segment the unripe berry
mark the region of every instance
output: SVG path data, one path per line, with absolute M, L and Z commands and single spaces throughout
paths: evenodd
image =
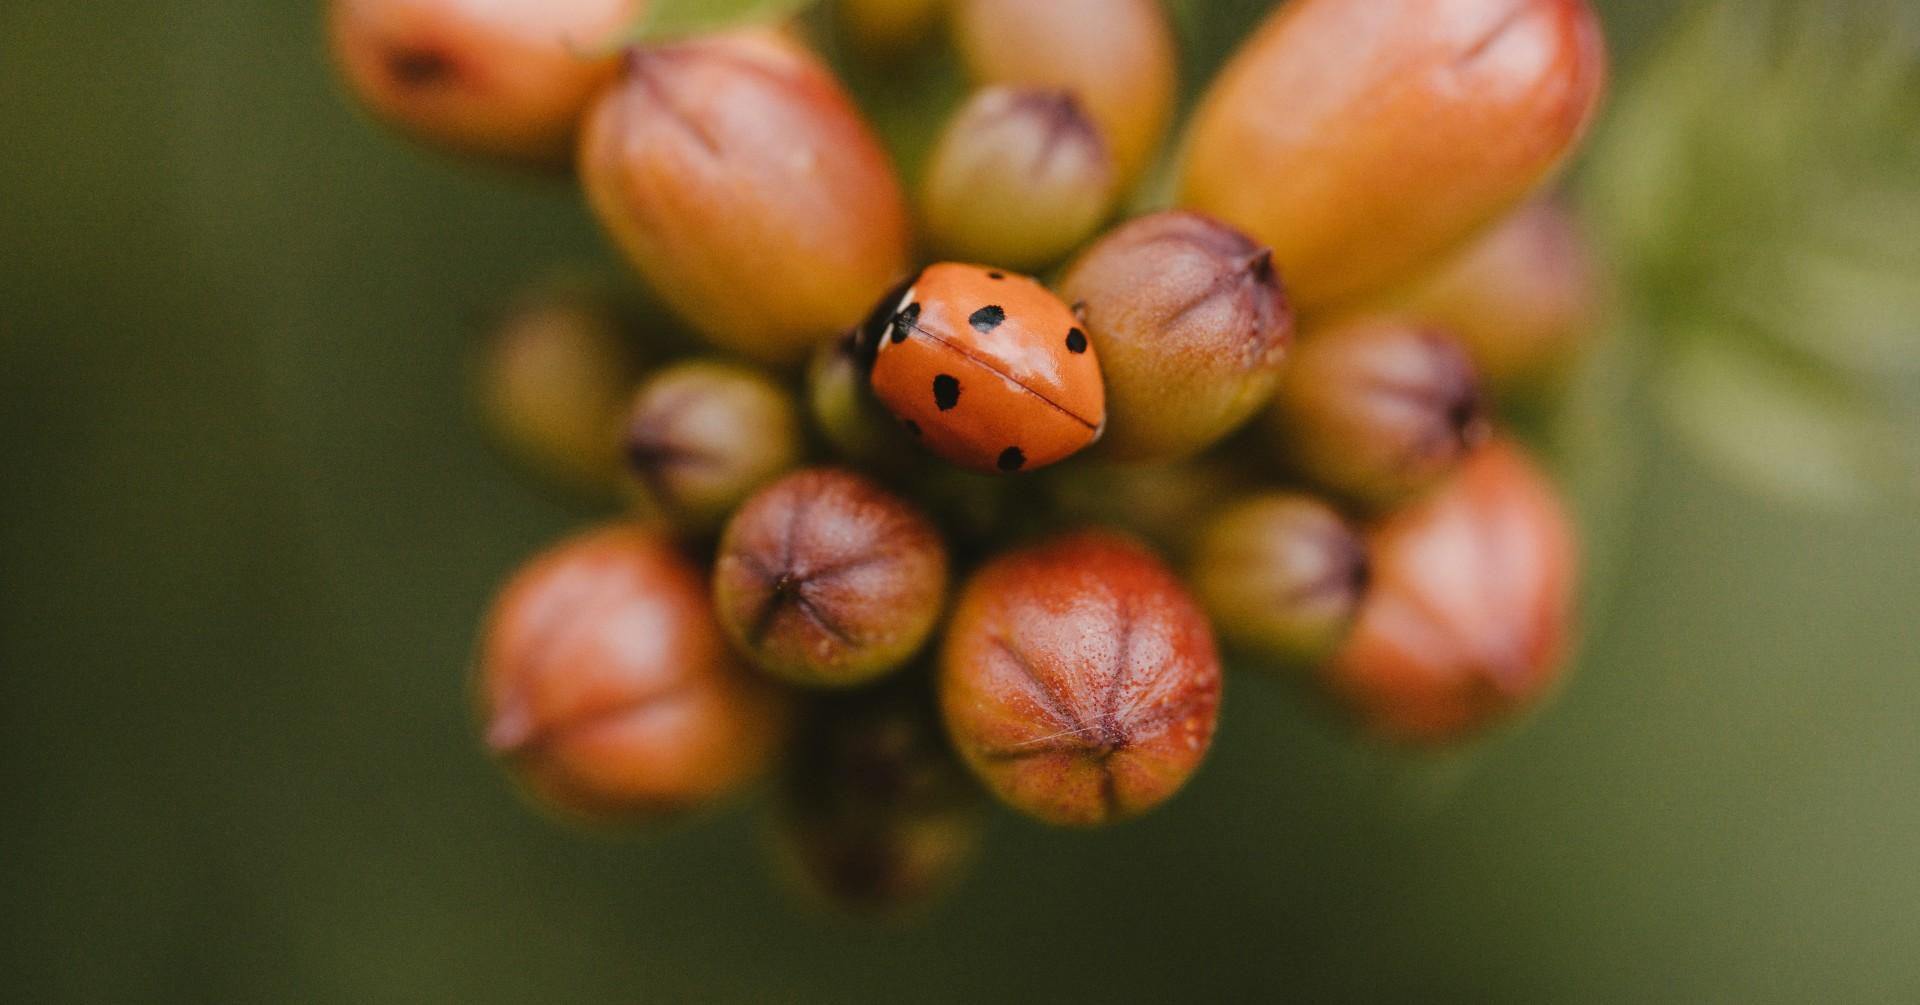
M 804 451 L 798 405 L 787 390 L 754 368 L 722 361 L 700 360 L 676 364 L 654 373 L 637 389 L 627 414 L 623 444 L 631 494 L 642 511 L 664 519 L 683 531 L 698 533 L 715 530 L 735 508 L 756 491 L 801 462 Z
M 914 457 L 914 451 L 893 417 L 872 393 L 868 377 L 872 355 L 861 347 L 858 336 L 851 334 L 816 348 L 807 373 L 807 409 L 815 427 L 833 450 L 848 459 L 865 464 L 896 466 Z
M 1171 29 L 1158 0 L 956 0 L 952 17 L 956 46 L 973 82 L 1066 90 L 1080 101 L 1109 145 L 1119 183 L 1126 188 L 1143 173 L 1163 140 L 1176 90 L 1175 45 Z
M 1389 318 L 1361 318 L 1303 338 L 1282 379 L 1271 413 L 1271 428 L 1283 454 L 1300 476 L 1317 486 L 1366 508 L 1391 506 L 1437 483 L 1486 437 L 1488 427 L 1478 377 L 1463 347 L 1448 334 Z
M 1369 565 L 1365 543 L 1336 510 L 1312 496 L 1276 492 L 1244 499 L 1216 515 L 1205 528 L 1192 565 L 1191 583 L 1218 631 L 1229 644 L 1291 669 L 1320 663 L 1344 640 L 1368 586 Z
M 895 917 L 925 906 L 951 885 L 977 852 L 983 824 L 981 791 L 951 751 L 923 680 L 916 676 L 900 685 L 848 694 L 823 695 L 809 702 L 786 759 L 775 820 L 779 848 L 803 886 L 832 907 L 862 917 Z
M 784 696 L 739 665 L 714 622 L 702 576 L 664 537 L 636 527 L 615 524 L 570 539 L 529 563 L 508 583 L 487 619 L 477 669 L 477 689 L 487 744 L 539 802 L 573 817 L 604 824 L 695 808 L 732 792 L 762 772 L 781 739 L 786 713 Z
M 1535 703 L 1555 683 L 1567 647 L 1576 581 L 1576 546 L 1569 520 L 1555 489 L 1516 446 L 1496 441 L 1478 451 L 1440 492 L 1391 517 L 1370 534 L 1374 579 L 1350 638 L 1322 672 L 1327 687 L 1371 733 L 1403 743 L 1439 743 L 1467 737 Z
M 1293 336 L 1293 315 L 1267 249 L 1220 222 L 1189 212 L 1163 212 L 1135 219 L 1104 236 L 1074 262 L 1062 283 L 1062 297 L 1079 309 L 1099 354 L 1106 387 L 1109 426 L 1099 448 L 1108 457 L 1130 461 L 1175 459 L 1199 452 L 1247 421 L 1271 396 Z
M 615 308 L 599 295 L 584 290 L 555 288 L 535 294 L 510 307 L 488 334 L 477 356 L 473 376 L 482 419 L 503 452 L 538 476 L 584 498 L 613 498 L 620 480 L 621 462 L 618 447 L 620 417 L 639 369 L 639 361 Z
M 1151 552 L 1125 538 L 1089 532 L 1061 538 L 1001 557 L 977 571 L 960 596 L 943 651 L 938 691 L 947 728 L 963 758 L 995 794 L 1014 807 L 1051 824 L 1080 826 L 1104 824 L 1142 813 L 1170 797 L 1196 769 L 1211 743 L 1220 697 L 1221 675 L 1215 642 L 1204 616 L 1173 575 Z
M 382 119 L 419 138 L 458 152 L 560 168 L 572 159 L 579 122 L 592 96 L 616 72 L 617 58 L 605 54 L 645 7 L 644 0 L 331 0 L 329 15 L 331 43 L 342 73 L 359 98 Z
M 947 551 L 934 526 L 919 510 L 861 476 L 833 469 L 809 469 L 790 475 L 756 495 L 731 519 L 721 539 L 714 580 L 714 597 L 720 620 L 735 645 L 763 670 L 792 682 L 823 687 L 858 684 L 899 668 L 921 648 L 942 613 L 947 587 Z
M 1103 138 L 1071 92 L 991 86 L 976 93 L 955 115 L 935 146 L 922 189 L 921 208 L 928 239 L 944 258 L 984 262 L 1029 271 L 1054 264 L 1086 239 L 1109 213 L 1116 191 L 1112 161 Z
M 1381 291 L 1421 270 L 1526 197 L 1577 142 L 1597 108 L 1606 73 L 1600 24 L 1585 0 L 1295 0 L 1282 6 L 1241 49 L 1206 94 L 1194 118 L 1182 184 L 1182 204 L 1219 216 L 1270 245 L 1298 303 L 1309 311 Z
M 1223 501 L 1247 490 L 1250 476 L 1243 458 L 1225 452 L 1173 462 L 1160 463 L 1084 462 L 1043 478 L 1044 499 L 1050 510 L 1043 514 L 1055 527 L 1120 526 L 1146 541 L 1166 555 L 1178 558 L 1189 554 L 1205 524 Z
M 1397 312 L 1445 327 L 1462 339 L 1488 383 L 1500 391 L 1523 395 L 1557 386 L 1595 334 L 1600 323 L 1602 288 L 1599 268 L 1571 212 L 1556 201 L 1542 199 L 1523 208 L 1477 238 L 1439 268 L 1390 301 Z
M 588 118 L 581 145 L 581 175 L 593 210 L 639 272 L 682 317 L 718 345 L 768 363 L 797 363 L 817 344 L 852 326 L 885 289 L 907 271 L 909 236 L 904 196 L 887 155 L 837 81 L 813 54 L 781 35 L 755 30 L 631 50 L 622 79 L 597 102 Z

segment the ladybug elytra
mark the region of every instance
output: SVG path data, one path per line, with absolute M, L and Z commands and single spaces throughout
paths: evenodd
M 1075 313 L 1037 281 L 1025 276 L 979 266 L 943 262 L 924 269 L 875 313 L 865 337 L 874 352 L 870 383 L 878 400 L 928 449 L 962 467 L 990 473 L 1009 473 L 1037 468 L 1060 461 L 1097 440 L 1105 425 L 1104 386 L 1093 346 Z

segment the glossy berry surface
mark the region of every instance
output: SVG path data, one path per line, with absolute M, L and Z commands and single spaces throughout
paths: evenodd
M 981 266 L 941 263 L 921 271 L 867 337 L 875 348 L 870 382 L 877 397 L 913 437 L 935 453 L 963 467 L 989 473 L 1012 473 L 1043 467 L 1066 458 L 1093 442 L 1102 432 L 1106 417 L 1104 387 L 1095 350 L 1079 318 L 1051 292 L 1029 277 Z

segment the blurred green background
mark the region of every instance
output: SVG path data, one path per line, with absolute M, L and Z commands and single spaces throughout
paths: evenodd
M 462 379 L 475 315 L 531 274 L 606 255 L 572 192 L 449 164 L 367 125 L 334 88 L 311 3 L 11 0 L 0 6 L 0 742 L 0 997 L 10 1001 L 461 1002 L 1241 1000 L 1916 1002 L 1920 990 L 1920 522 L 1910 505 L 1809 512 L 1722 480 L 1629 401 L 1589 437 L 1626 444 L 1642 461 L 1621 538 L 1604 542 L 1615 586 L 1578 673 L 1550 711 L 1467 758 L 1413 765 L 1355 747 L 1270 680 L 1235 677 L 1211 763 L 1171 808 L 1108 833 L 1057 833 L 1002 815 L 974 878 L 918 927 L 872 930 L 797 911 L 762 864 L 760 819 L 744 806 L 629 842 L 583 839 L 525 810 L 476 748 L 461 685 L 475 619 L 500 576 L 578 518 L 521 486 L 473 432 Z M 1605 5 L 1623 78 L 1645 59 L 1673 8 L 1625 0 Z M 1262 5 L 1221 0 L 1189 44 L 1202 66 Z

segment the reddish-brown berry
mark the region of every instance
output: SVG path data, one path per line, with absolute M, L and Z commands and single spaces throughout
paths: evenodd
M 925 906 L 948 888 L 977 853 L 983 822 L 983 794 L 951 751 L 923 679 L 917 676 L 892 686 L 846 694 L 821 695 L 808 703 L 785 762 L 775 823 L 779 847 L 803 887 L 837 910 L 865 917 L 895 917 Z
M 1222 680 L 1216 646 L 1204 615 L 1164 564 L 1142 546 L 1110 534 L 1086 533 L 1064 537 L 996 559 L 977 572 L 961 594 L 944 648 L 938 688 L 946 725 L 962 757 L 995 794 L 1014 807 L 1049 823 L 1079 826 L 1104 824 L 1143 813 L 1175 793 L 1197 768 L 1212 741 Z
M 720 620 L 735 645 L 763 670 L 794 683 L 824 686 L 855 685 L 900 667 L 917 652 L 931 632 L 943 608 L 947 584 L 947 551 L 934 526 L 919 510 L 861 476 L 834 469 L 808 469 L 786 477 L 755 496 L 729 522 L 721 540 L 714 581 L 714 597 Z
M 571 161 L 579 122 L 590 99 L 617 71 L 612 47 L 645 6 L 644 0 L 332 0 L 329 15 L 331 42 L 342 73 L 359 98 L 381 118 L 415 136 L 451 150 L 558 168 Z
M 703 577 L 664 537 L 634 526 L 611 525 L 572 538 L 532 561 L 505 586 L 487 620 L 476 672 L 486 743 L 539 802 L 575 818 L 604 823 L 634 820 L 694 808 L 732 792 L 762 772 L 783 735 L 785 697 L 739 664 L 714 621 Z
M 1444 332 L 1390 318 L 1361 318 L 1310 335 L 1302 341 L 1284 374 L 1271 413 L 1271 427 L 1282 453 L 1301 477 L 1319 487 L 1365 507 L 1386 508 L 1434 485 L 1486 438 L 1488 427 L 1478 375 L 1463 346 Z
M 1390 518 L 1370 534 L 1374 579 L 1350 637 L 1322 673 L 1326 686 L 1369 732 L 1396 741 L 1431 744 L 1461 739 L 1509 717 L 1538 701 L 1557 679 L 1568 642 L 1576 582 L 1577 548 L 1569 520 L 1555 489 L 1518 447 L 1497 440 L 1475 453 L 1443 490 Z
M 1459 336 L 1492 388 L 1518 395 L 1550 389 L 1559 384 L 1598 331 L 1603 297 L 1599 268 L 1571 212 L 1556 201 L 1540 200 L 1525 207 L 1479 237 L 1435 271 L 1389 301 L 1397 312 L 1443 327 Z

